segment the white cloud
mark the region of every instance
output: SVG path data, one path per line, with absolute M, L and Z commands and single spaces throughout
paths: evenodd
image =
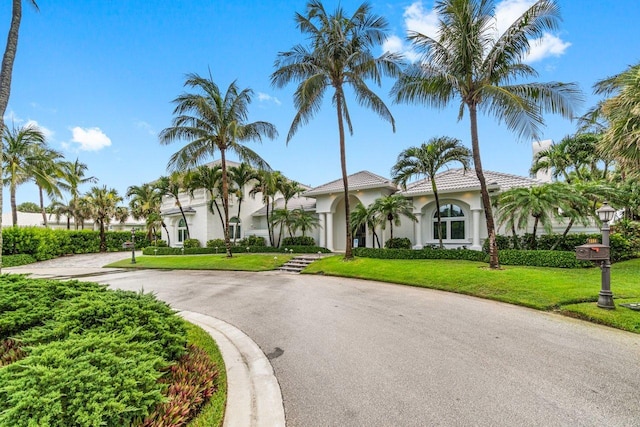
M 135 123 L 136 127 L 145 131 L 150 135 L 155 136 L 157 135 L 157 133 L 149 123 L 144 121 L 136 121 Z
M 383 52 L 397 53 L 402 54 L 405 58 L 411 62 L 414 62 L 419 59 L 419 55 L 412 49 L 407 45 L 405 41 L 396 35 L 392 35 L 383 43 L 382 48 Z
M 565 42 L 556 36 L 546 33 L 541 38 L 531 41 L 530 46 L 530 51 L 524 61 L 527 63 L 532 63 L 551 56 L 557 57 L 563 55 L 567 48 L 571 46 L 571 43 Z
M 281 105 L 281 101 L 276 97 L 260 92 L 258 92 L 258 101 L 261 102 L 271 102 L 279 106 Z
M 499 35 L 503 33 L 518 18 L 535 3 L 535 0 L 504 0 L 496 4 L 495 12 L 497 29 Z
M 44 135 L 47 141 L 52 141 L 54 136 L 55 132 L 39 124 L 38 123 L 37 121 L 33 120 L 28 120 L 25 124 L 25 126 L 35 126 L 39 128 L 40 130 Z
M 438 15 L 433 9 L 429 10 L 425 8 L 421 0 L 420 0 L 413 3 L 405 9 L 403 16 L 405 20 L 405 26 L 408 31 L 418 32 L 432 38 L 436 38 L 438 33 Z
M 10 110 L 4 115 L 3 119 L 6 125 L 7 124 L 11 123 L 15 124 L 19 124 L 25 121 L 21 118 L 12 110 Z
M 72 133 L 72 138 L 71 143 L 78 144 L 78 150 L 83 151 L 98 151 L 106 147 L 111 146 L 111 139 L 98 128 L 87 128 L 75 127 L 71 129 Z M 71 148 L 73 144 L 67 143 L 63 143 L 62 146 L 67 149 Z

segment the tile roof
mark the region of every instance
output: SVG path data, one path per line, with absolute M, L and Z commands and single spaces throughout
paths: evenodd
M 465 173 L 463 169 L 451 169 L 436 175 L 436 185 L 439 193 L 443 193 L 470 190 L 479 190 L 480 184 L 474 170 L 469 170 Z M 540 184 L 540 181 L 525 177 L 484 170 L 485 180 L 489 189 L 494 189 L 505 190 L 516 187 L 527 187 Z M 427 194 L 432 194 L 432 189 L 430 180 L 424 179 L 409 185 L 401 194 L 408 196 Z
M 372 173 L 368 171 L 360 171 L 347 177 L 348 181 L 349 190 L 359 190 L 382 187 L 397 191 L 397 186 L 389 179 Z M 304 193 L 304 196 L 310 197 L 338 192 L 342 192 L 344 189 L 342 178 L 338 179 L 314 188 Z
M 166 216 L 176 215 L 181 214 L 180 208 L 172 208 L 162 212 L 161 211 L 161 215 Z M 195 209 L 193 207 L 189 206 L 190 207 L 183 207 L 183 212 L 186 214 L 192 214 L 196 213 Z
M 287 207 L 289 211 L 290 210 L 301 208 L 306 211 L 315 211 L 316 205 L 315 199 L 308 199 L 304 197 L 291 199 L 288 203 Z M 266 216 L 266 206 L 264 206 L 251 215 L 255 217 L 260 216 Z M 284 209 L 284 199 L 280 198 L 275 201 L 275 210 L 276 209 Z M 274 207 L 270 205 L 270 213 L 274 208 Z

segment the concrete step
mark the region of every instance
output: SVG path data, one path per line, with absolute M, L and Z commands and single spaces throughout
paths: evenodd
M 305 268 L 313 262 L 322 257 L 314 255 L 302 255 L 291 259 L 278 269 L 280 271 L 296 273 L 299 273 Z

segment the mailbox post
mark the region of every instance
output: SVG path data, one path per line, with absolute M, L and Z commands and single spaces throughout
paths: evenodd
M 136 264 L 135 253 L 135 228 L 132 228 L 131 231 L 131 245 L 132 253 L 131 264 Z
M 601 308 L 610 309 L 615 309 L 615 305 L 613 301 L 613 295 L 610 286 L 610 267 L 611 269 L 610 254 L 608 250 L 608 255 L 606 259 L 602 261 L 601 286 L 597 306 Z M 609 223 L 612 219 L 616 209 L 612 209 L 605 200 L 602 207 L 597 210 L 596 212 L 602 222 L 602 244 L 609 247 L 610 243 L 609 235 L 610 231 Z

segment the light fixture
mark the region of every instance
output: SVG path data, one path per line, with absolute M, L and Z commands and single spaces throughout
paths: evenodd
M 605 201 L 602 206 L 598 209 L 597 208 L 596 212 L 599 218 L 602 222 L 607 223 L 612 220 L 615 212 L 615 209 L 610 206 L 609 206 L 607 201 Z

